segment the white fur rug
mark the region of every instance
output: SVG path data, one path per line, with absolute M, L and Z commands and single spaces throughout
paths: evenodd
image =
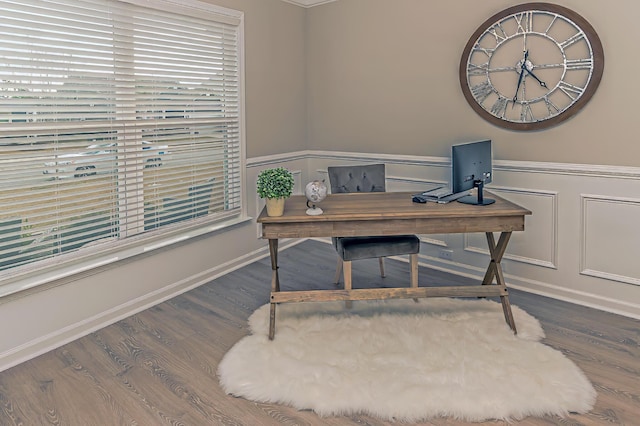
M 229 394 L 255 401 L 286 404 L 299 409 L 310 409 L 323 416 L 363 413 L 389 420 L 416 421 L 442 416 L 449 416 L 468 421 L 480 421 L 493 419 L 517 419 L 548 414 L 566 415 L 570 412 L 588 412 L 595 402 L 596 392 L 581 370 L 560 352 L 538 342 L 545 335 L 538 321 L 522 310 L 512 306 L 519 335 L 514 335 L 505 322 L 500 304 L 489 300 L 421 299 L 418 304 L 411 300 L 396 300 L 355 302 L 349 311 L 342 302 L 282 304 L 277 307 L 276 335 L 273 341 L 268 341 L 269 304 L 260 308 L 248 319 L 252 334 L 241 339 L 224 357 L 219 366 L 218 373 L 222 387 Z

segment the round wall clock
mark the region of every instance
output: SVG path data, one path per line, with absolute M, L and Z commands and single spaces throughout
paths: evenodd
M 473 109 L 486 120 L 501 127 L 514 130 L 537 130 L 551 127 L 575 115 L 589 100 L 595 92 L 601 79 L 604 67 L 604 55 L 601 42 L 595 30 L 585 19 L 575 12 L 559 5 L 544 3 L 527 3 L 508 8 L 496 14 L 483 23 L 473 34 L 466 45 L 461 58 L 459 72 L 460 83 L 465 97 Z

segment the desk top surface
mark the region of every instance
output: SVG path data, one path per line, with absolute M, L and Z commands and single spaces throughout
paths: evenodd
M 306 197 L 299 195 L 295 195 L 286 200 L 284 216 L 269 217 L 264 208 L 257 221 L 264 224 L 276 224 L 308 222 L 323 222 L 404 219 L 443 219 L 521 216 L 530 215 L 531 211 L 495 195 L 485 192 L 485 197 L 495 199 L 496 203 L 486 206 L 476 206 L 453 202 L 442 204 L 430 201 L 424 204 L 412 202 L 412 193 L 406 192 L 375 192 L 371 193 L 354 193 L 330 194 L 321 202 L 317 204 L 323 210 L 323 214 L 315 216 L 307 215 Z

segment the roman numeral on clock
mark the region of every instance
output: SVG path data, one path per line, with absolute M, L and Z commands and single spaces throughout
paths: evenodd
M 473 97 L 478 100 L 479 103 L 482 103 L 490 94 L 494 92 L 493 86 L 487 81 L 479 84 L 472 87 L 471 90 Z

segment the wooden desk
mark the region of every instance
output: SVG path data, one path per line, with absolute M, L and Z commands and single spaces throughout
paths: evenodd
M 509 302 L 508 293 L 500 263 L 512 232 L 524 230 L 525 215 L 531 215 L 530 211 L 494 195 L 497 203 L 487 206 L 474 206 L 454 202 L 446 204 L 432 203 L 420 204 L 411 202 L 411 193 L 399 192 L 331 194 L 319 204 L 325 213 L 318 216 L 306 215 L 306 198 L 302 196 L 293 196 L 286 201 L 284 215 L 279 217 L 269 217 L 264 209 L 257 220 L 262 226 L 262 237 L 269 240 L 272 271 L 269 338 L 274 339 L 276 304 L 292 302 L 383 299 L 396 298 L 453 297 L 481 297 L 500 296 L 506 321 L 515 333 L 516 327 Z M 278 238 L 293 238 L 422 234 L 466 233 L 485 232 L 490 251 L 491 259 L 481 285 L 475 286 L 419 287 L 383 288 L 342 290 L 280 291 L 278 271 Z M 493 232 L 501 232 L 497 244 Z

